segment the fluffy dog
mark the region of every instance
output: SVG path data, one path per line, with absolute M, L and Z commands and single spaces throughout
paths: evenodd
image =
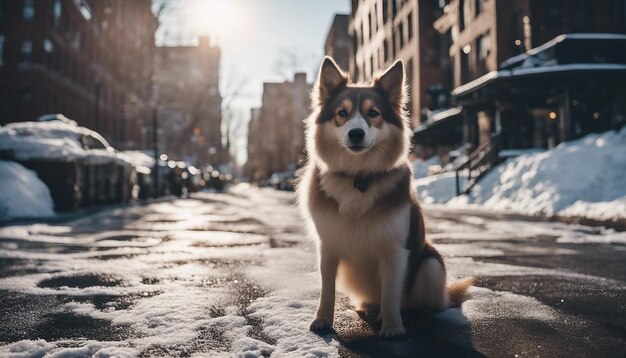
M 415 190 L 411 184 L 412 170 L 407 157 L 411 140 L 411 132 L 406 106 L 407 98 L 403 63 L 398 61 L 367 85 L 352 84 L 331 58 L 326 57 L 322 63 L 313 93 L 314 111 L 306 121 L 306 136 L 309 159 L 305 172 L 297 188 L 299 205 L 309 225 L 309 232 L 318 238 L 318 252 L 322 283 L 320 302 L 316 317 L 310 325 L 311 330 L 319 331 L 331 328 L 333 324 L 336 280 L 340 289 L 348 294 L 357 310 L 366 310 L 379 306 L 382 320 L 381 336 L 390 337 L 404 334 L 405 330 L 401 316 L 401 309 L 424 309 L 441 310 L 453 305 L 460 305 L 473 281 L 471 278 L 453 282 L 446 286 L 446 274 L 442 257 L 426 239 L 423 218 Z

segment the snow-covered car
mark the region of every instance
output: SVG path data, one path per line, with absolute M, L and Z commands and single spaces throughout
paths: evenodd
M 126 156 L 118 152 L 97 132 L 78 126 L 75 122 L 68 119 L 63 120 L 44 117 L 37 121 L 9 123 L 0 129 L 0 158 L 15 161 L 34 171 L 49 188 L 57 210 L 67 210 L 95 204 L 124 202 L 132 199 L 132 190 L 135 183 L 135 169 Z
M 152 155 L 151 151 L 128 150 L 123 152 L 123 153 L 131 162 L 135 169 L 137 177 L 137 186 L 135 190 L 134 196 L 143 199 L 149 198 L 154 196 L 155 192 L 153 172 L 155 163 L 155 159 Z

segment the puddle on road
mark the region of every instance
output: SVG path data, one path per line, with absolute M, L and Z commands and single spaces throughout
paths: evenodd
M 41 272 L 51 272 L 48 270 L 42 269 L 43 260 L 26 259 L 18 258 L 0 258 L 0 278 L 4 278 L 28 275 Z
M 293 247 L 299 244 L 300 243 L 296 241 L 286 240 L 277 239 L 273 237 L 271 237 L 270 236 L 269 243 L 270 248 L 288 248 Z
M 82 339 L 104 341 L 115 341 L 127 339 L 131 333 L 131 329 L 127 326 L 123 325 L 114 325 L 108 320 L 94 318 L 69 312 L 67 313 L 53 313 L 45 316 L 44 321 L 34 328 L 34 331 L 26 337 L 35 337 L 48 341 L 52 341 L 66 339 Z
M 114 325 L 108 320 L 95 318 L 63 310 L 63 305 L 71 302 L 90 303 L 100 310 L 125 310 L 134 305 L 139 299 L 154 296 L 160 292 L 155 292 L 122 296 L 106 295 L 82 296 L 50 295 L 30 295 L 14 292 L 0 291 L 0 314 L 3 318 L 3 323 L 0 327 L 0 337 L 3 342 L 13 342 L 25 339 L 43 339 L 50 341 L 68 339 L 111 341 L 127 339 L 131 333 L 129 327 L 124 325 Z
M 100 287 L 112 287 L 124 285 L 124 281 L 121 279 L 111 275 L 101 274 L 86 274 L 82 275 L 60 276 L 40 281 L 37 285 L 37 287 L 44 288 L 53 288 L 68 287 L 75 288 Z

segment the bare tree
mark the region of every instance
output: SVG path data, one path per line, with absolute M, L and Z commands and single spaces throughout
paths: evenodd
M 284 80 L 289 80 L 293 78 L 294 73 L 299 72 L 309 72 L 309 69 L 318 67 L 318 56 L 315 54 L 303 52 L 299 52 L 293 49 L 281 49 L 277 58 L 274 63 L 274 72 Z

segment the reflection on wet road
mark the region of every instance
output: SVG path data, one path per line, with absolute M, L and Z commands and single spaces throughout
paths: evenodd
M 626 298 L 625 235 L 608 230 L 535 221 L 524 218 L 473 211 L 426 207 L 427 233 L 446 258 L 449 277 L 478 276 L 478 280 L 462 310 L 450 309 L 440 313 L 406 312 L 403 316 L 410 333 L 400 340 L 381 340 L 374 335 L 379 327 L 372 317 L 359 317 L 340 295 L 334 333 L 320 336 L 307 331 L 316 306 L 319 284 L 313 244 L 306 239 L 290 193 L 239 186 L 227 194 L 199 193 L 188 199 L 163 200 L 140 206 L 113 209 L 61 223 L 22 225 L 0 228 L 0 346 L 0 355 L 10 350 L 41 356 L 46 353 L 74 353 L 79 355 L 164 356 L 219 354 L 280 355 L 377 356 L 620 356 L 626 346 Z

